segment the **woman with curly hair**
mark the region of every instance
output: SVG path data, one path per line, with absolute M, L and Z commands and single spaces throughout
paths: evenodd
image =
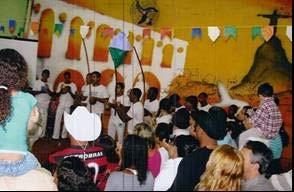
M 136 135 L 128 135 L 125 139 L 121 151 L 121 171 L 115 171 L 111 173 L 108 179 L 106 184 L 105 191 L 152 191 L 153 189 L 154 179 L 151 172 L 147 171 L 148 148 L 145 139 L 142 138 Z
M 28 136 L 28 132 L 38 120 L 39 116 L 38 110 L 36 106 L 37 101 L 31 94 L 20 91 L 25 87 L 27 80 L 28 67 L 26 62 L 22 55 L 13 49 L 2 49 L 0 52 L 0 189 L 5 190 L 56 190 L 56 186 L 53 182 L 53 178 L 50 173 L 41 167 L 37 159 L 28 150 L 28 146 L 27 142 Z M 27 178 L 30 178 L 32 182 L 29 184 L 24 184 Z M 11 185 L 7 185 L 8 182 Z
M 76 157 L 69 157 L 64 159 L 63 159 L 58 166 L 55 175 L 55 181 L 58 187 L 59 192 L 60 191 L 98 191 L 93 181 L 93 176 L 90 169 L 80 158 Z
M 243 166 L 244 160 L 242 154 L 236 149 L 228 145 L 223 145 L 216 148 L 211 154 L 208 161 L 206 166 L 206 170 L 201 177 L 200 182 L 195 186 L 194 190 L 201 191 L 241 191 L 241 180 L 243 176 Z

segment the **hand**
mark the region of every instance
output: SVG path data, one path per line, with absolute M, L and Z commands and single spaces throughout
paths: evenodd
M 90 97 L 89 99 L 89 103 L 92 105 L 94 105 L 96 102 L 96 98 L 94 97 Z
M 243 122 L 244 125 L 246 129 L 249 129 L 253 127 L 253 124 L 249 118 L 246 118 Z
M 163 139 L 162 144 L 162 145 L 168 152 L 170 159 L 174 159 L 178 157 L 177 151 L 177 147 L 171 144 L 167 143 L 165 139 Z

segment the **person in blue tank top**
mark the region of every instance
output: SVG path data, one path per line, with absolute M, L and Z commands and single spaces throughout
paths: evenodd
M 27 79 L 28 67 L 26 62 L 22 55 L 13 49 L 2 49 L 0 52 L 0 126 L 0 176 L 19 176 L 24 174 L 31 170 L 40 166 L 38 160 L 28 150 L 28 146 L 27 142 L 28 136 L 28 130 L 38 119 L 38 110 L 36 107 L 37 100 L 29 93 L 25 93 L 21 91 L 25 86 Z

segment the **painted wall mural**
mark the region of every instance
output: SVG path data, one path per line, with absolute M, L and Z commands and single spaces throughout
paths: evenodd
M 84 23 L 83 21 L 79 16 L 75 17 L 71 20 L 70 29 L 70 33 L 68 41 L 68 47 L 66 53 L 66 58 L 69 59 L 75 59 L 80 60 L 80 54 L 82 39 L 80 33 L 80 26 L 85 24 Z
M 94 61 L 98 61 L 107 62 L 108 60 L 108 49 L 113 33 L 113 29 L 108 25 L 104 24 L 103 24 L 99 26 L 98 27 L 96 31 L 96 36 L 94 48 L 94 54 L 93 59 Z M 111 30 L 112 32 L 110 33 L 105 33 L 105 31 L 109 31 Z
M 110 58 L 108 49 L 111 39 L 120 31 L 124 31 L 128 36 L 129 43 L 133 46 L 135 46 L 143 65 L 144 71 L 147 72 L 147 76 L 157 80 L 155 85 L 162 88 L 162 96 L 166 95 L 170 83 L 175 75 L 179 75 L 183 72 L 186 59 L 187 47 L 188 43 L 177 38 L 161 40 L 160 33 L 153 31 L 151 36 L 151 31 L 142 39 L 135 41 L 135 37 L 142 35 L 144 28 L 125 22 L 123 26 L 121 20 L 116 19 L 73 5 L 57 0 L 51 1 L 41 0 L 37 1 L 42 5 L 42 9 L 52 9 L 58 15 L 66 13 L 67 19 L 63 21 L 63 32 L 56 38 L 52 38 L 53 42 L 53 56 L 38 61 L 40 65 L 38 71 L 41 71 L 45 68 L 50 69 L 53 79 L 60 75 L 64 69 L 70 69 L 78 71 L 85 77 L 87 72 L 85 55 L 84 51 L 81 47 L 82 40 L 79 31 L 80 26 L 85 24 L 91 27 L 86 37 L 85 41 L 89 56 L 91 71 L 104 71 L 113 69 L 113 62 Z M 125 82 L 126 86 L 126 90 L 132 87 L 136 78 L 140 72 L 139 64 L 136 56 L 132 50 L 127 55 L 125 59 L 125 65 L 120 66 L 118 70 Z M 180 48 L 183 50 L 181 54 L 174 49 L 167 52 L 163 50 L 165 45 L 171 45 L 174 47 Z M 107 83 L 111 84 L 109 74 L 113 74 L 108 72 L 105 78 Z M 39 15 L 32 15 L 32 22 L 39 20 Z M 161 41 L 162 47 L 155 47 L 155 43 Z M 166 78 L 162 79 L 158 78 L 163 71 Z M 38 34 L 35 34 L 30 37 L 38 39 Z M 56 22 L 59 17 L 52 17 L 52 20 Z M 162 60 L 165 64 L 163 66 L 159 65 Z M 92 13 L 94 17 L 89 17 Z M 154 54 L 155 52 L 160 54 Z M 150 72 L 152 75 L 148 75 Z
M 46 58 L 50 57 L 51 53 L 52 44 L 53 38 L 53 34 L 55 17 L 54 12 L 52 9 L 48 8 L 48 9 L 43 10 L 40 18 L 39 37 L 38 50 L 38 57 L 45 58 Z

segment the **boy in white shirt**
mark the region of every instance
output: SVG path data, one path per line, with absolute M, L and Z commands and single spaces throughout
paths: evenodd
M 33 93 L 38 102 L 38 108 L 41 116 L 42 122 L 42 131 L 40 136 L 43 137 L 45 136 L 46 130 L 47 121 L 48 113 L 48 109 L 51 97 L 50 95 L 52 94 L 52 84 L 48 82 L 48 79 L 50 75 L 50 71 L 46 69 L 42 71 L 42 75 L 41 79 L 37 80 L 34 85 L 33 89 Z
M 60 95 L 59 102 L 59 104 L 57 108 L 55 119 L 54 129 L 52 137 L 54 139 L 59 139 L 60 133 L 61 122 L 63 115 L 64 111 L 67 111 L 65 112 L 70 113 L 70 108 L 72 104 L 73 106 L 74 96 L 75 98 L 74 94 L 77 90 L 75 83 L 71 82 L 71 76 L 70 72 L 65 72 L 64 75 L 64 82 L 60 82 L 56 91 L 58 96 L 59 95 Z M 63 139 L 67 137 L 67 133 L 65 128 L 63 127 L 61 136 Z
M 153 115 L 154 114 L 156 114 L 159 108 L 159 100 L 157 99 L 159 90 L 157 89 L 159 88 L 154 87 L 150 87 L 148 90 L 147 95 L 147 99 L 144 104 L 144 107 L 147 111 Z
M 109 97 L 108 91 L 107 91 L 106 87 L 100 84 L 101 76 L 101 75 L 98 71 L 94 71 L 92 74 L 92 77 L 93 83 L 91 87 L 92 96 L 89 98 L 89 104 L 92 105 L 92 112 L 98 114 L 102 119 L 102 115 L 104 111 L 104 104 L 108 101 Z M 89 91 L 87 90 L 85 91 L 88 92 L 84 95 L 88 96 L 89 95 Z
M 123 138 L 124 134 L 125 124 L 120 118 L 118 114 L 115 110 L 114 107 L 115 107 L 114 103 L 120 103 L 129 108 L 130 104 L 128 96 L 124 95 L 124 90 L 125 86 L 124 83 L 120 82 L 119 81 L 116 85 L 116 91 L 117 97 L 115 101 L 115 96 L 111 96 L 109 99 L 109 102 L 105 105 L 111 107 L 112 107 L 111 112 L 111 113 L 108 125 L 108 135 L 115 139 L 116 132 L 118 137 L 118 141 L 121 145 L 123 142 Z
M 141 103 L 140 98 L 142 94 L 141 90 L 138 88 L 134 88 L 130 90 L 129 97 L 131 104 L 130 108 L 129 108 L 126 113 L 126 108 L 122 105 L 119 103 L 117 103 L 117 107 L 116 108 L 119 115 L 123 122 L 128 122 L 128 127 L 127 125 L 128 130 L 128 134 L 133 134 L 134 128 L 138 123 L 142 123 L 143 122 L 144 110 L 143 104 Z

